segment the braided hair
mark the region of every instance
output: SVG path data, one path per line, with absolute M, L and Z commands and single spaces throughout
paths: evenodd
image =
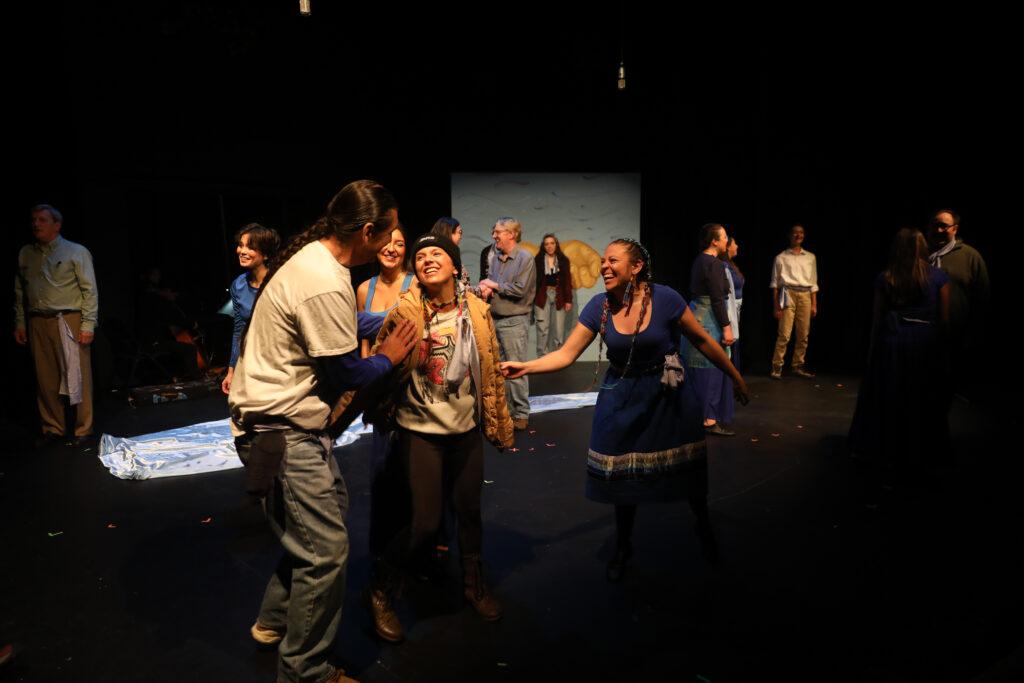
M 304 231 L 293 237 L 285 248 L 277 254 L 254 300 L 251 317 L 242 336 L 240 353 L 244 355 L 248 332 L 260 298 L 274 276 L 286 262 L 308 244 L 332 236 L 345 243 L 357 236 L 368 222 L 373 226 L 371 233 L 376 235 L 390 227 L 389 211 L 398 207 L 392 193 L 378 183 L 370 180 L 357 180 L 346 185 L 329 201 L 325 213 Z
M 642 286 L 643 290 L 641 297 L 641 308 L 631 340 L 626 363 L 622 373 L 624 377 L 631 365 L 636 339 L 640 332 L 651 300 L 651 286 L 650 282 L 653 271 L 652 260 L 649 252 L 639 241 L 629 238 L 620 238 L 609 243 L 624 246 L 632 264 L 640 262 L 644 265 L 627 286 L 620 307 L 625 305 L 627 313 L 631 308 L 635 292 L 638 287 Z M 595 385 L 600 372 L 601 356 L 611 305 L 610 297 L 606 294 L 602 307 L 599 335 L 598 361 L 591 387 Z M 610 388 L 614 385 L 603 385 L 602 388 Z

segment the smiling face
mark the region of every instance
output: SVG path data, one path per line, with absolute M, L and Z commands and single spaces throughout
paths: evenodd
M 391 232 L 390 241 L 379 251 L 377 257 L 382 269 L 387 270 L 392 270 L 401 267 L 406 253 L 405 237 L 400 229 L 396 229 Z
M 546 237 L 543 242 L 543 246 L 544 250 L 547 255 L 555 255 L 558 245 L 556 239 L 552 237 Z
M 936 214 L 931 223 L 932 232 L 930 236 L 934 245 L 942 246 L 955 240 L 958 226 L 953 215 L 945 210 Z
M 253 270 L 258 268 L 265 263 L 265 256 L 260 252 L 250 246 L 250 234 L 247 233 L 242 235 L 236 248 L 240 266 L 247 270 Z
M 632 262 L 626 245 L 611 243 L 606 249 L 601 264 L 601 272 L 606 291 L 622 291 L 635 275 L 639 273 L 643 267 L 643 261 Z
M 451 258 L 444 249 L 434 246 L 427 246 L 416 252 L 414 259 L 414 266 L 417 279 L 425 291 L 432 296 L 443 294 L 450 296 L 448 290 L 454 291 L 455 268 Z
M 495 243 L 495 247 L 504 254 L 509 254 L 516 244 L 515 240 L 515 236 L 513 232 L 501 226 L 495 226 L 492 231 L 492 237 Z

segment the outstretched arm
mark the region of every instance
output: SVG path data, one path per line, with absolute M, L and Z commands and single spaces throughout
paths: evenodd
M 573 363 L 596 337 L 596 333 L 578 322 L 567 340 L 559 349 L 534 360 L 525 362 L 510 361 L 502 362 L 501 367 L 503 374 L 511 380 L 527 374 L 536 374 L 552 372 L 562 369 Z

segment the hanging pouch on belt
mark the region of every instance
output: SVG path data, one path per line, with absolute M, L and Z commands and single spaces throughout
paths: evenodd
M 257 432 L 249 442 L 247 457 L 242 459 L 247 471 L 245 487 L 247 493 L 261 497 L 266 496 L 272 488 L 274 477 L 280 473 L 286 449 L 285 431 L 281 430 Z

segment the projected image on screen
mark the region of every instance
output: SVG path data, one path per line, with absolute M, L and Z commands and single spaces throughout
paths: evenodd
M 461 245 L 462 258 L 474 284 L 480 280 L 481 253 L 492 246 L 491 231 L 498 216 L 515 217 L 522 225 L 521 247 L 535 255 L 540 251 L 543 235 L 550 233 L 557 237 L 563 253 L 569 261 L 572 280 L 572 309 L 565 313 L 563 340 L 575 325 L 580 308 L 593 296 L 604 291 L 600 270 L 601 257 L 607 244 L 615 238 L 626 237 L 638 239 L 640 226 L 640 174 L 505 173 L 491 174 L 452 174 L 452 215 L 461 222 L 463 233 Z M 530 323 L 529 357 L 536 357 L 537 324 Z M 597 345 L 593 343 L 580 360 L 597 360 Z M 550 339 L 555 322 L 550 314 L 544 313 Z M 544 274 L 538 273 L 538 287 L 543 287 Z

